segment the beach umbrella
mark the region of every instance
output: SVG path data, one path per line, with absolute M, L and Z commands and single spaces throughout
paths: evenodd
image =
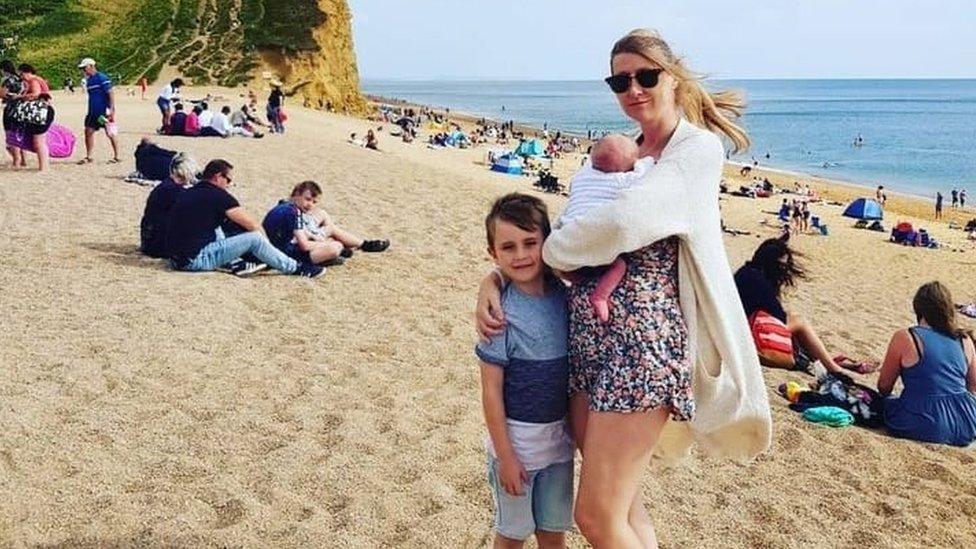
M 877 201 L 867 198 L 860 198 L 851 202 L 844 211 L 842 215 L 846 217 L 863 220 L 879 220 L 883 219 L 883 208 Z
M 517 156 L 513 154 L 506 154 L 496 159 L 491 168 L 492 172 L 493 171 L 515 175 L 521 175 L 523 170 L 523 165 L 521 159 Z

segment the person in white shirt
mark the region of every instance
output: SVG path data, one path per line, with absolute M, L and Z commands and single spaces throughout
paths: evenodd
M 241 135 L 247 137 L 255 137 L 255 134 L 240 126 L 233 126 L 230 121 L 229 117 L 231 110 L 229 106 L 224 106 L 219 113 L 214 114 L 210 123 L 209 128 L 205 128 L 201 131 L 201 135 L 228 137 L 236 135 Z
M 200 128 L 202 129 L 210 126 L 213 118 L 213 112 L 209 110 L 208 102 L 201 102 L 200 105 L 201 111 L 198 116 Z
M 169 127 L 171 118 L 173 111 L 173 105 L 175 101 L 179 99 L 179 92 L 184 83 L 181 78 L 177 78 L 162 88 L 157 100 L 157 104 L 160 110 L 162 117 L 162 126 L 161 130 L 164 134 Z

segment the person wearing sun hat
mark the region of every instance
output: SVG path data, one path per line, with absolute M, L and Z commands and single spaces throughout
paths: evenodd
M 78 164 L 87 164 L 92 162 L 92 152 L 94 145 L 94 134 L 100 129 L 105 129 L 113 151 L 113 157 L 110 163 L 119 163 L 118 143 L 116 135 L 108 130 L 108 122 L 114 125 L 116 112 L 113 85 L 108 76 L 96 69 L 96 61 L 88 56 L 80 61 L 77 67 L 84 72 L 88 99 L 88 108 L 84 122 L 86 155 Z

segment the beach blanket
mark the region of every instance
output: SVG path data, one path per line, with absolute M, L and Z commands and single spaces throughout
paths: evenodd
M 49 154 L 53 158 L 69 158 L 73 153 L 76 139 L 71 130 L 64 126 L 55 123 L 50 126 L 45 136 Z M 36 152 L 33 143 L 33 136 L 20 128 L 6 131 L 5 140 L 7 146 L 15 147 L 30 152 Z

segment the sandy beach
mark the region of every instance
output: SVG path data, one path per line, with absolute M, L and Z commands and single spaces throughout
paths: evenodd
M 0 492 L 0 546 L 114 547 L 489 547 L 492 505 L 485 481 L 484 431 L 471 321 L 476 284 L 489 266 L 482 220 L 493 198 L 510 191 L 533 192 L 530 178 L 492 174 L 484 163 L 486 149 L 436 150 L 388 136 L 389 125 L 289 106 L 288 133 L 259 139 L 154 137 L 161 146 L 189 152 L 200 162 L 223 157 L 236 166 L 232 192 L 248 210 L 260 217 L 299 181 L 312 178 L 324 187 L 323 205 L 341 225 L 365 235 L 393 240 L 387 254 L 360 254 L 314 281 L 266 273 L 245 279 L 222 273 L 182 274 L 137 253 L 140 217 L 149 189 L 122 180 L 134 167 L 134 146 L 160 123 L 155 101 L 119 94 L 123 164 L 109 164 L 108 141 L 98 135 L 94 164 L 80 166 L 85 95 L 55 93 L 58 120 L 80 135 L 73 159 L 57 160 L 44 175 L 0 167 Z M 862 428 L 831 429 L 804 422 L 775 391 L 780 382 L 811 379 L 800 373 L 765 370 L 774 420 L 774 444 L 750 466 L 695 457 L 665 472 L 648 468 L 642 489 L 663 547 L 976 547 L 976 452 L 899 440 Z M 830 236 L 797 235 L 810 277 L 785 301 L 813 322 L 832 351 L 860 359 L 881 359 L 892 333 L 913 323 L 911 296 L 920 284 L 937 278 L 950 286 L 957 302 L 976 300 L 976 246 L 946 221 L 976 217 L 976 209 L 934 223 L 931 204 L 891 194 L 886 227 L 901 219 L 921 225 L 947 247 L 933 251 L 888 244 L 887 234 L 854 229 L 840 206 L 814 205 L 812 209 L 830 228 Z M 782 196 L 753 199 L 722 195 L 725 224 L 750 234 L 726 237 L 731 269 L 739 268 L 763 238 L 778 234 L 772 221 Z M 777 185 L 807 182 L 825 197 L 843 202 L 864 190 L 780 173 L 768 174 Z M 379 153 L 350 145 L 347 136 L 381 125 Z M 555 171 L 565 183 L 580 160 L 572 156 L 557 162 Z M 556 216 L 566 198 L 542 194 Z M 216 90 L 238 107 L 240 90 Z M 733 184 L 744 181 L 731 166 L 726 173 Z M 183 95 L 201 97 L 206 91 L 191 87 Z M 586 546 L 576 532 L 570 546 Z

